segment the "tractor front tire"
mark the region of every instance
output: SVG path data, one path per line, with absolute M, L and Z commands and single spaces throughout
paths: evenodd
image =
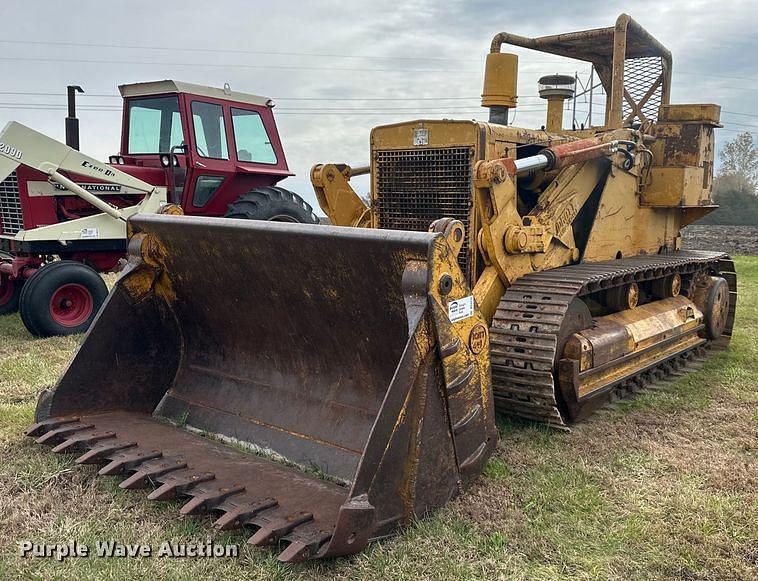
M 12 314 L 18 310 L 20 296 L 23 284 L 23 280 L 11 279 L 8 274 L 0 273 L 0 315 Z
M 108 294 L 107 286 L 100 275 L 93 268 L 78 262 L 64 260 L 45 265 L 32 275 L 25 283 L 20 298 L 20 312 L 22 320 L 29 332 L 38 337 L 46 337 L 82 333 L 88 329 Z
M 319 220 L 313 211 L 312 207 L 301 198 L 298 194 L 277 186 L 255 187 L 229 205 L 224 217 L 231 218 L 313 224 L 318 224 Z

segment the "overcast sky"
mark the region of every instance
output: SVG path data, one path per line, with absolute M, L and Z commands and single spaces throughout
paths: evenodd
M 326 161 L 362 164 L 368 161 L 368 132 L 375 125 L 417 118 L 487 119 L 487 111 L 479 107 L 484 60 L 492 35 L 503 30 L 530 37 L 612 25 L 619 13 L 627 11 L 674 53 L 672 102 L 711 102 L 721 104 L 724 128 L 717 133 L 720 144 L 744 130 L 758 134 L 758 67 L 755 60 L 758 53 L 758 2 L 681 0 L 620 2 L 594 0 L 550 2 L 409 0 L 396 3 L 369 1 L 262 2 L 251 0 L 161 2 L 134 0 L 124 3 L 98 1 L 2 0 L 3 34 L 0 38 L 0 126 L 14 119 L 63 141 L 65 85 L 82 84 L 87 94 L 80 99 L 81 150 L 102 160 L 118 150 L 120 126 L 118 84 L 169 78 L 220 87 L 227 81 L 236 90 L 270 96 L 277 102 L 275 111 L 290 168 L 298 174 L 283 184 L 317 205 L 307 176 L 311 164 Z M 527 51 L 514 51 L 520 53 L 519 104 L 515 125 L 538 127 L 544 123 L 543 102 L 536 98 L 536 78 L 547 73 L 589 74 L 588 64 Z M 586 116 L 587 103 L 578 103 L 578 118 Z M 365 180 L 358 183 L 359 190 L 368 189 Z

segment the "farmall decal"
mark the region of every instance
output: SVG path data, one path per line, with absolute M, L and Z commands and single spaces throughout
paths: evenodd
M 4 154 L 10 157 L 20 160 L 23 154 L 22 150 L 19 149 L 11 145 L 1 142 L 0 143 L 0 153 Z

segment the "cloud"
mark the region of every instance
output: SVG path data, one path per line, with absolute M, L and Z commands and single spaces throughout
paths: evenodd
M 62 93 L 67 84 L 82 84 L 88 93 L 81 100 L 82 149 L 100 159 L 119 150 L 119 99 L 92 95 L 115 94 L 119 83 L 171 78 L 221 87 L 227 81 L 234 89 L 272 96 L 278 101 L 275 111 L 290 166 L 298 175 L 285 184 L 316 204 L 307 176 L 312 163 L 328 161 L 362 164 L 368 160 L 369 132 L 375 125 L 417 118 L 486 118 L 487 112 L 479 107 L 484 57 L 492 36 L 503 29 L 529 37 L 611 25 L 624 9 L 672 50 L 674 57 L 673 102 L 720 102 L 726 127 L 718 135 L 719 144 L 742 130 L 758 131 L 758 119 L 733 113 L 753 113 L 758 75 L 754 63 L 758 38 L 750 23 L 758 19 L 758 4 L 747 0 L 722 3 L 689 0 L 620 2 L 592 0 L 571 3 L 534 0 L 527 3 L 508 2 L 411 0 L 392 4 L 365 1 L 279 2 L 244 1 L 163 3 L 136 0 L 127 5 L 92 1 L 46 3 L 43 18 L 36 2 L 7 0 L 4 4 L 5 39 L 22 42 L 0 42 L 1 103 L 63 105 L 66 97 L 55 95 L 11 95 L 7 92 Z M 520 108 L 516 124 L 534 127 L 541 125 L 545 113 L 531 110 L 541 103 L 536 96 L 536 79 L 544 73 L 589 71 L 585 64 L 519 50 L 521 57 L 519 80 Z M 58 139 L 63 139 L 63 111 L 11 109 L 0 104 L 0 125 L 14 118 Z M 32 44 L 28 41 L 148 47 L 137 49 Z M 468 100 L 418 100 L 438 97 L 464 97 Z M 398 99 L 384 101 L 353 99 Z M 358 187 L 367 189 L 366 179 Z

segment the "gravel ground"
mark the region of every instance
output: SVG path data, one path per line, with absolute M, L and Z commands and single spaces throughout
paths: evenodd
M 758 226 L 696 225 L 687 226 L 683 232 L 683 249 L 690 249 L 715 250 L 729 253 L 731 255 L 758 255 Z

